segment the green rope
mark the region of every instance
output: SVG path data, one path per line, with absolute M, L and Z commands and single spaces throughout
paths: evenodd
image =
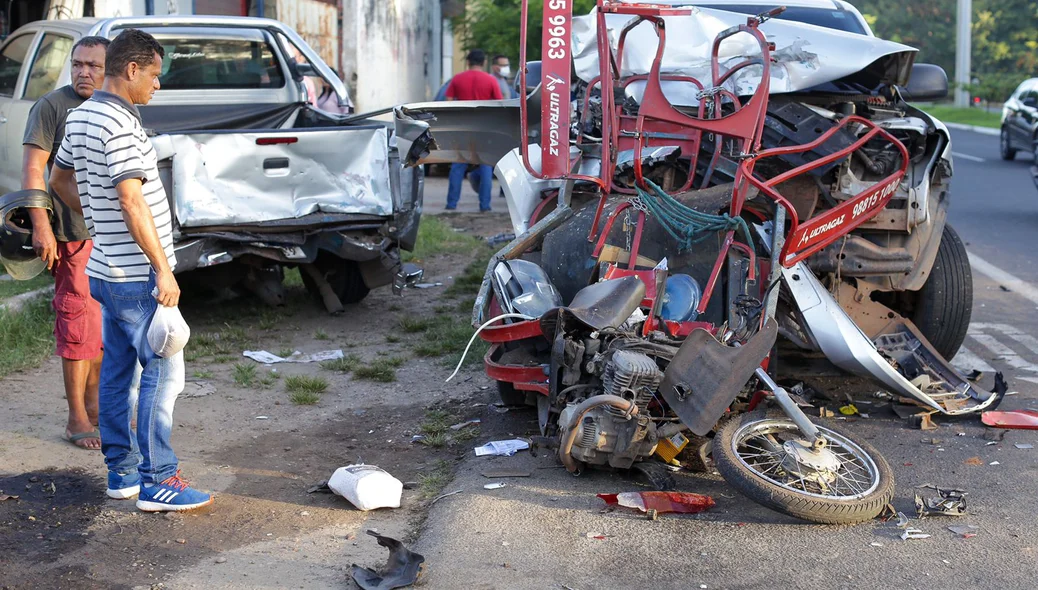
M 727 214 L 715 215 L 700 212 L 690 208 L 675 199 L 653 182 L 646 180 L 646 184 L 654 191 L 654 195 L 637 186 L 638 198 L 634 204 L 635 208 L 639 208 L 639 202 L 649 214 L 656 218 L 671 237 L 679 243 L 679 251 L 689 251 L 693 245 L 706 239 L 713 233 L 737 229 L 742 235 L 750 249 L 755 248 L 747 223 L 740 217 L 732 217 Z

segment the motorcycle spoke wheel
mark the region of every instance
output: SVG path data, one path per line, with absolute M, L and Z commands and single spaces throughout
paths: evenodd
M 894 484 L 891 470 L 879 454 L 866 443 L 855 441 L 851 436 L 834 425 L 818 425 L 819 430 L 828 443 L 823 451 L 816 450 L 788 417 L 778 412 L 770 416 L 757 413 L 741 416 L 726 423 L 718 432 L 713 445 L 715 462 L 718 470 L 728 483 L 753 500 L 767 507 L 801 519 L 828 524 L 847 524 L 865 521 L 878 515 L 893 496 Z

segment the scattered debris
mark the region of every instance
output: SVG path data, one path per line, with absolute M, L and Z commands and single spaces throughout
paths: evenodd
M 920 441 L 924 444 L 926 444 L 937 445 L 942 444 L 943 441 L 941 439 L 933 438 L 925 438 Z
M 966 433 L 964 432 L 959 432 L 958 431 L 957 436 L 964 437 L 966 436 Z
M 316 493 L 334 493 L 328 485 L 327 480 L 323 480 L 307 489 L 307 494 Z
M 436 282 L 434 283 L 418 283 L 411 285 L 411 288 L 418 289 L 425 289 L 439 287 L 443 286 L 443 282 Z
M 1019 429 L 1038 430 L 1038 410 L 1027 409 L 1028 410 L 1000 411 L 991 411 L 983 412 L 981 416 L 982 422 L 988 426 L 1010 429 Z
M 256 421 L 257 420 L 268 420 L 269 418 L 270 417 L 265 415 L 255 416 Z
M 456 431 L 469 426 L 482 424 L 480 419 L 472 419 L 461 423 L 455 424 L 449 427 L 452 430 Z
M 607 536 L 597 532 L 589 532 L 585 534 L 586 538 L 590 539 L 605 540 Z
M 869 546 L 878 547 L 883 547 L 883 544 L 877 542 L 873 542 L 869 544 L 871 545 Z
M 499 456 L 511 456 L 520 450 L 529 449 L 529 443 L 525 441 L 517 439 L 512 440 L 492 441 L 482 446 L 474 448 L 476 456 L 484 456 L 488 455 Z
M 819 410 L 819 416 L 823 418 L 831 418 L 835 416 L 834 412 L 829 409 L 825 407 L 821 407 Z
M 938 516 L 965 516 L 967 507 L 965 497 L 968 493 L 959 489 L 946 489 L 930 484 L 919 485 L 917 489 L 934 489 L 939 497 L 923 498 L 917 493 L 915 497 L 916 510 L 920 518 L 933 515 Z
M 974 369 L 966 376 L 969 381 L 977 381 L 983 376 L 983 372 L 978 370 Z
M 505 469 L 499 469 L 495 470 L 488 470 L 481 473 L 483 477 L 494 479 L 512 477 L 530 477 L 531 473 L 528 471 Z
M 403 482 L 403 489 L 406 490 L 411 490 L 416 489 L 420 486 L 419 482 L 414 481 L 410 481 L 408 482 Z
M 979 527 L 971 525 L 957 525 L 955 526 L 949 526 L 948 529 L 952 532 L 965 538 L 971 538 L 976 536 L 976 531 L 978 531 Z
M 608 505 L 617 505 L 637 509 L 643 512 L 651 510 L 657 513 L 697 513 L 707 510 L 716 504 L 711 497 L 699 494 L 680 492 L 651 492 L 627 492 L 615 494 L 596 494 Z
M 383 536 L 369 529 L 366 533 L 376 538 L 378 544 L 389 549 L 390 554 L 383 570 L 385 575 L 381 575 L 373 570 L 353 564 L 351 571 L 351 575 L 355 582 L 364 590 L 388 590 L 410 586 L 416 582 L 421 572 L 422 566 L 425 560 L 424 556 L 406 549 L 401 542 L 389 537 Z
M 337 494 L 342 496 L 360 510 L 365 511 L 380 508 L 399 508 L 403 485 L 400 481 L 385 471 L 373 465 L 358 464 L 342 467 L 336 470 L 328 481 L 328 486 Z
M 884 401 L 894 401 L 895 396 L 887 391 L 879 390 L 870 395 L 872 398 Z
M 902 512 L 897 513 L 898 520 L 897 527 L 900 528 L 906 528 L 910 521 L 909 517 Z
M 912 417 L 910 423 L 921 430 L 929 431 L 938 429 L 938 425 L 933 422 L 931 418 L 932 413 L 923 413 Z
M 454 491 L 442 494 L 433 499 L 430 503 L 430 506 L 438 501 L 443 498 L 462 493 L 463 490 L 459 489 Z
M 243 356 L 250 359 L 263 364 L 288 363 L 306 363 L 321 362 L 345 358 L 343 352 L 340 348 L 339 350 L 330 350 L 306 354 L 296 351 L 288 357 L 281 357 L 265 351 L 243 351 Z
M 18 500 L 20 496 L 14 495 L 12 495 L 0 494 L 0 502 L 6 501 L 9 500 Z
M 859 414 L 858 408 L 853 404 L 849 404 L 839 408 L 840 413 L 844 415 L 849 416 Z
M 1011 289 L 1003 285 L 999 285 L 999 287 L 1002 291 L 1007 292 L 1011 292 Z
M 985 446 L 997 445 L 998 443 L 995 441 L 992 441 L 985 443 Z
M 506 484 L 502 482 L 494 482 L 483 485 L 484 489 L 489 490 L 499 489 L 506 487 Z
M 1000 462 L 998 461 L 992 461 L 992 462 L 988 464 L 991 466 L 996 466 L 1000 465 Z
M 502 233 L 486 238 L 488 246 L 493 247 L 502 244 L 510 242 L 516 238 L 516 234 L 508 232 L 506 233 Z
M 964 464 L 972 466 L 979 466 L 983 465 L 983 461 L 977 456 L 973 456 L 975 457 L 971 457 L 964 461 Z
M 185 383 L 185 388 L 178 396 L 178 398 L 195 398 L 208 396 L 216 392 L 215 386 L 210 381 L 189 381 Z
M 924 539 L 930 538 L 931 535 L 923 533 L 920 529 L 912 528 L 906 528 L 902 534 L 900 538 L 903 540 L 907 540 Z
M 1015 443 L 1016 444 L 1014 446 L 1018 449 L 1032 449 L 1034 448 L 1033 444 L 1027 443 Z

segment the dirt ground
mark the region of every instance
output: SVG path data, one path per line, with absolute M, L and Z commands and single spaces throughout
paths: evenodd
M 188 351 L 188 388 L 177 403 L 173 441 L 185 477 L 198 487 L 216 492 L 216 502 L 210 508 L 179 515 L 143 514 L 130 502 L 106 499 L 102 454 L 75 448 L 60 438 L 66 418 L 58 358 L 0 381 L 0 496 L 19 496 L 0 501 L 0 578 L 1 588 L 111 588 L 348 587 L 351 563 L 380 568 L 388 553 L 363 532 L 369 528 L 402 540 L 415 540 L 430 500 L 438 493 L 458 458 L 483 441 L 474 429 L 467 436 L 477 438 L 436 447 L 411 442 L 433 411 L 444 408 L 439 418 L 459 421 L 483 415 L 492 390 L 478 363 L 467 363 L 457 379 L 444 383 L 454 366 L 448 357 L 418 357 L 411 347 L 423 334 L 402 333 L 399 321 L 447 314 L 463 325 L 469 321 L 463 301 L 473 294 L 448 295 L 445 291 L 470 260 L 467 254 L 446 254 L 422 261 L 428 282 L 443 282 L 443 287 L 406 291 L 401 299 L 382 287 L 339 317 L 329 317 L 298 287 L 291 290 L 287 307 L 272 310 L 247 297 L 219 302 L 186 299 L 183 310 L 194 331 Z M 360 512 L 339 496 L 307 491 L 341 466 L 361 462 L 378 465 L 414 488 L 405 490 L 401 509 Z M 267 367 L 241 357 L 242 350 L 266 350 L 278 355 L 296 350 L 306 353 L 339 348 L 364 364 L 392 358 L 406 359 L 391 382 L 370 381 L 312 364 L 279 364 Z M 443 217 L 454 227 L 485 238 L 508 230 L 507 215 L 457 215 Z M 285 385 L 291 375 L 321 377 L 329 384 L 316 405 L 292 404 Z

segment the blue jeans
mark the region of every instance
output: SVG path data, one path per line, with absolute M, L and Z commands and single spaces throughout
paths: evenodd
M 469 164 L 455 162 L 451 167 L 449 175 L 449 184 L 446 208 L 451 209 L 456 208 L 460 197 L 462 185 Z M 473 173 L 479 178 L 478 187 L 480 211 L 491 211 L 491 195 L 493 175 L 493 168 L 488 165 L 480 165 Z
M 91 296 L 101 304 L 103 341 L 106 353 L 102 363 L 99 390 L 99 424 L 105 461 L 109 471 L 109 488 L 129 487 L 138 483 L 158 483 L 176 474 L 178 461 L 170 443 L 173 409 L 176 398 L 184 387 L 184 365 L 182 352 L 170 358 L 157 357 L 148 343 L 146 334 L 158 304 L 152 293 L 156 282 L 153 275 L 147 282 L 114 283 L 90 277 Z M 137 363 L 143 367 L 137 399 L 137 431 L 135 436 L 130 427 L 133 402 L 133 385 Z

